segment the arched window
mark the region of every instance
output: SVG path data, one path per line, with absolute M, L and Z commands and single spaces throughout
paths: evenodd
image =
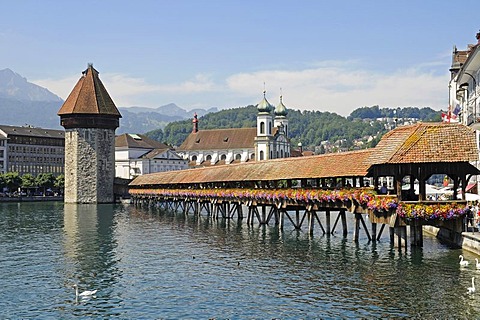
M 281 153 L 281 158 L 285 157 L 284 156 L 284 152 L 282 148 Z
M 198 156 L 194 155 L 191 157 L 191 161 L 197 161 L 197 157 Z
M 212 157 L 211 155 L 207 155 L 206 157 L 206 161 L 211 161 Z
M 264 134 L 265 132 L 265 124 L 266 123 L 262 122 L 260 124 L 260 134 Z
M 236 154 L 235 156 L 235 160 L 241 160 L 241 154 Z
M 226 160 L 226 156 L 227 155 L 223 154 L 220 156 L 220 160 Z
M 264 160 L 264 151 L 260 151 L 260 156 L 259 160 Z
M 268 130 L 268 134 L 271 135 L 272 133 L 272 124 L 269 120 Z
M 250 156 L 250 159 L 253 159 L 251 160 L 255 159 L 255 155 L 253 152 Z

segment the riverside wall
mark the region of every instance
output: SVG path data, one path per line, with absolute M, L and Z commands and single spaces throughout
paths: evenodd
M 23 197 L 0 197 L 0 203 L 3 202 L 29 202 L 50 201 L 62 201 L 64 200 L 63 196 L 49 196 L 45 197 L 41 196 L 29 197 L 25 196 Z
M 480 255 L 480 231 L 475 232 L 467 231 L 469 232 L 456 233 L 444 228 L 439 228 L 431 226 L 423 226 L 423 231 L 427 233 L 431 234 L 435 236 L 440 240 L 459 247 L 463 249 L 474 253 Z

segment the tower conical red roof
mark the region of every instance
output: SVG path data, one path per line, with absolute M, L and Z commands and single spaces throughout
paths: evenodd
M 60 116 L 77 114 L 100 115 L 106 115 L 121 118 L 121 115 L 107 91 L 100 79 L 98 75 L 100 73 L 95 69 L 94 69 L 92 64 L 89 64 L 87 69 L 82 72 L 82 76 L 77 83 L 60 109 L 57 114 Z

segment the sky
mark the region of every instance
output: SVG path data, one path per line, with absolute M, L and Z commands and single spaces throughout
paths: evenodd
M 269 102 L 277 106 L 281 94 L 288 109 L 328 111 L 347 116 L 357 108 L 366 106 L 395 107 L 430 107 L 437 110 L 448 109 L 448 85 L 453 46 L 461 50 L 477 42 L 475 37 L 480 28 L 480 1 L 465 0 L 460 2 L 437 0 L 412 1 L 364 0 L 323 1 L 243 0 L 168 0 L 142 1 L 104 0 L 100 1 L 0 0 L 0 69 L 8 68 L 65 99 L 90 62 L 100 73 L 100 78 L 118 107 L 140 106 L 153 108 L 173 103 L 185 109 L 216 107 L 222 109 L 254 105 L 262 100 L 264 89 Z

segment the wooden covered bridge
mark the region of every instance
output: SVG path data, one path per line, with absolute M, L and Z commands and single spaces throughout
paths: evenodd
M 243 219 L 246 212 L 247 224 L 253 224 L 255 220 L 260 224 L 268 224 L 272 221 L 282 229 L 285 217 L 299 230 L 307 223 L 309 232 L 313 232 L 315 225 L 319 226 L 323 233 L 331 234 L 341 225 L 343 235 L 348 236 L 346 214 L 354 214 L 354 240 L 358 242 L 360 229 L 372 242 L 379 239 L 385 226 L 389 226 L 391 242 L 400 247 L 407 244 L 407 226 L 410 227 L 411 245 L 423 246 L 422 225 L 431 225 L 448 229 L 453 237 L 461 233 L 466 204 L 465 197 L 466 187 L 471 177 L 480 173 L 472 163 L 478 162 L 478 151 L 475 131 L 463 125 L 446 123 L 419 123 L 414 125 L 399 127 L 386 134 L 375 148 L 365 150 L 305 157 L 288 158 L 229 165 L 208 166 L 194 169 L 157 173 L 139 176 L 130 183 L 129 192 L 135 204 L 157 205 L 169 209 L 197 214 L 204 213 L 215 217 Z M 447 175 L 453 183 L 453 199 L 442 201 L 427 200 L 426 182 L 434 174 Z M 380 182 L 387 176 L 394 182 L 387 194 L 380 194 Z M 457 200 L 457 190 L 461 190 L 462 200 Z M 368 216 L 371 226 L 367 227 L 364 216 Z M 415 182 L 419 187 L 415 193 Z

